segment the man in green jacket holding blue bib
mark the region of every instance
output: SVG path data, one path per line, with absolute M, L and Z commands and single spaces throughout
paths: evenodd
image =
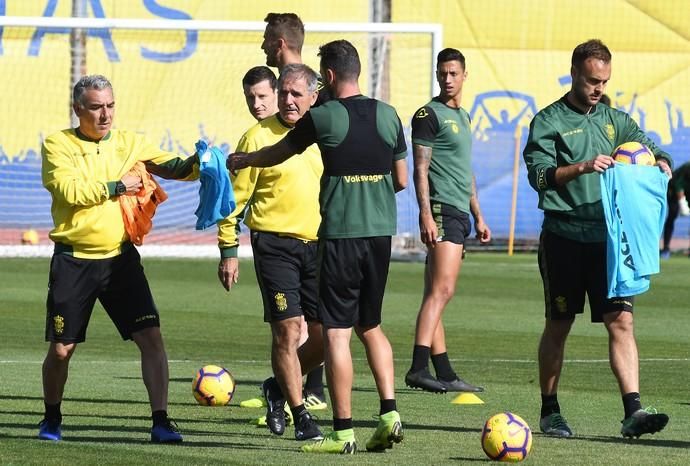
M 614 161 L 610 155 L 615 147 L 625 142 L 636 141 L 648 146 L 654 154 L 659 168 L 670 176 L 670 156 L 659 149 L 627 114 L 599 103 L 611 74 L 611 53 L 600 40 L 590 40 L 574 48 L 571 67 L 572 87 L 567 94 L 538 113 L 531 122 L 529 137 L 523 154 L 528 171 L 529 182 L 539 195 L 539 206 L 545 213 L 539 248 L 539 266 L 544 285 L 546 323 L 539 346 L 539 370 L 542 401 L 540 428 L 545 434 L 558 437 L 573 437 L 573 431 L 561 414 L 557 396 L 557 389 L 563 362 L 565 342 L 576 315 L 582 313 L 586 294 L 589 300 L 592 322 L 603 322 L 608 332 L 610 364 L 619 386 L 625 411 L 620 434 L 628 438 L 663 430 L 669 417 L 651 408 L 642 409 L 639 391 L 639 359 L 633 328 L 633 296 L 607 297 L 606 258 L 606 241 L 607 229 L 602 205 L 599 174 L 613 167 Z

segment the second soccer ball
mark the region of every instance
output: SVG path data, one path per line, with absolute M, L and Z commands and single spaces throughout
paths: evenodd
M 519 416 L 509 412 L 503 412 L 495 415 L 488 419 L 483 428 L 481 440 L 483 450 L 489 458 L 496 461 L 509 462 L 518 462 L 524 460 L 530 452 L 532 441 L 532 436 L 531 431 L 527 423 Z
M 236 384 L 234 379 L 228 370 L 222 367 L 214 365 L 207 365 L 198 370 L 192 382 L 192 391 L 195 399 L 200 405 L 211 406 L 223 406 L 229 404 L 235 392 Z

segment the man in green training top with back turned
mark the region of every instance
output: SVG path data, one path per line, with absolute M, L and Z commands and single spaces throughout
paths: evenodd
M 324 349 L 328 384 L 333 410 L 333 431 L 322 440 L 302 447 L 302 451 L 312 453 L 354 453 L 357 448 L 353 427 L 351 402 L 353 373 L 350 342 L 353 327 L 366 349 L 368 361 L 376 382 L 380 401 L 379 422 L 376 431 L 366 444 L 367 450 L 382 451 L 403 440 L 403 433 L 395 399 L 393 355 L 391 346 L 380 325 L 383 296 L 387 279 L 391 248 L 391 237 L 395 234 L 397 218 L 395 192 L 405 187 L 407 181 L 406 148 L 401 122 L 394 108 L 384 103 L 361 95 L 358 83 L 361 66 L 357 51 L 348 41 L 338 40 L 319 47 L 321 74 L 335 99 L 309 111 L 280 142 L 255 152 L 231 154 L 228 163 L 231 170 L 252 166 L 273 166 L 317 143 L 323 160 L 324 170 L 321 180 L 320 205 L 322 220 L 319 232 L 318 284 L 319 288 L 318 316 L 324 328 Z

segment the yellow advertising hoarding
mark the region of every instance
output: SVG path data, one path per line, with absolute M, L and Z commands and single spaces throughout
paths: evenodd
M 242 76 L 251 67 L 265 64 L 265 56 L 260 47 L 264 31 L 241 32 L 118 30 L 91 29 L 87 32 L 86 74 L 103 74 L 113 82 L 116 101 L 115 126 L 142 132 L 171 149 L 189 151 L 197 139 L 204 137 L 233 146 L 244 132 L 254 123 L 245 106 L 241 83 Z M 7 158 L 21 157 L 29 151 L 38 151 L 43 137 L 70 126 L 70 49 L 69 30 L 61 29 L 5 27 L 0 34 L 0 86 L 3 104 L 0 114 L 0 145 Z M 319 1 L 261 1 L 261 8 L 249 8 L 247 2 L 216 0 L 155 1 L 151 0 L 87 0 L 88 17 L 117 18 L 252 21 L 261 23 L 268 12 L 296 11 L 305 22 L 332 21 L 367 22 L 369 13 L 366 0 L 355 0 L 325 9 Z M 0 16 L 47 16 L 65 18 L 71 15 L 71 0 L 53 0 L 22 2 L 0 0 Z M 311 34 L 303 52 L 304 62 L 318 70 L 318 44 L 344 36 L 335 34 Z M 354 34 L 352 39 L 358 48 L 366 51 L 366 34 Z
M 444 27 L 444 46 L 460 49 L 466 55 L 469 78 L 465 85 L 463 95 L 464 106 L 469 110 L 474 106 L 477 96 L 493 91 L 509 91 L 533 97 L 536 109 L 542 108 L 566 93 L 570 85 L 569 75 L 572 50 L 577 45 L 593 37 L 603 40 L 613 53 L 612 76 L 606 91 L 615 106 L 630 113 L 643 128 L 656 134 L 663 145 L 670 145 L 684 128 L 683 112 L 690 110 L 690 10 L 685 0 L 635 0 L 631 1 L 615 0 L 520 0 L 438 0 L 426 3 L 423 9 L 416 0 L 394 0 L 393 21 L 441 22 Z M 497 107 L 509 109 L 511 118 L 523 108 L 523 101 L 516 99 L 512 106 L 497 102 Z
M 537 111 L 565 94 L 570 86 L 570 60 L 573 47 L 590 38 L 601 38 L 613 52 L 613 73 L 607 89 L 615 107 L 627 112 L 679 163 L 690 159 L 690 125 L 685 124 L 686 111 L 690 110 L 690 10 L 682 0 L 481 0 L 391 0 L 393 23 L 440 23 L 443 27 L 443 46 L 458 48 L 466 55 L 468 76 L 463 89 L 463 105 L 472 116 L 473 162 L 484 213 L 498 237 L 506 233 L 509 215 L 505 200 L 513 188 L 509 182 L 516 153 L 515 129 L 522 128 L 522 143 L 530 120 Z M 189 153 L 201 137 L 229 152 L 254 121 L 245 107 L 240 78 L 251 67 L 263 64 L 262 31 L 238 32 L 91 29 L 87 31 L 86 72 L 109 76 L 115 88 L 116 106 L 115 126 L 142 132 L 165 149 Z M 70 41 L 67 29 L 5 27 L 0 29 L 0 166 L 19 160 L 36 160 L 43 137 L 70 125 Z M 406 128 L 414 112 L 429 100 L 433 65 L 430 34 L 387 34 L 374 36 L 335 30 L 329 33 L 308 32 L 302 54 L 305 63 L 318 69 L 318 45 L 345 37 L 359 49 L 363 67 L 360 81 L 364 93 L 368 93 L 372 69 L 382 78 L 385 98 L 396 107 Z M 262 22 L 268 12 L 297 12 L 308 27 L 313 22 L 369 22 L 371 1 L 266 0 L 252 3 L 234 0 L 86 0 L 87 16 L 122 19 L 182 19 Z M 70 17 L 72 0 L 0 1 L 0 16 L 39 16 Z M 518 190 L 517 235 L 537 236 L 541 220 L 533 193 L 521 175 Z M 413 189 L 399 194 L 399 232 L 417 234 L 417 222 Z M 7 214 L 0 225 L 29 223 L 18 216 L 28 210 L 43 213 L 36 222 L 47 223 L 46 197 L 33 208 Z M 372 64 L 369 53 L 374 39 L 383 39 L 386 64 Z M 177 226 L 184 210 L 170 201 L 171 220 L 158 217 L 159 225 Z M 37 190 L 37 179 L 24 185 L 26 199 Z M 188 202 L 192 195 L 171 196 Z

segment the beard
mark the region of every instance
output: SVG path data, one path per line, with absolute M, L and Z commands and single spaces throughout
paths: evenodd
M 592 101 L 593 97 L 588 93 L 581 89 L 576 88 L 574 94 L 575 99 L 580 105 L 585 106 L 591 106 L 595 105 L 598 101 L 598 99 Z M 600 93 L 599 98 L 602 97 Z
M 276 54 L 267 54 L 266 57 L 266 65 L 270 67 L 276 67 L 278 66 L 277 59 L 275 55 Z

